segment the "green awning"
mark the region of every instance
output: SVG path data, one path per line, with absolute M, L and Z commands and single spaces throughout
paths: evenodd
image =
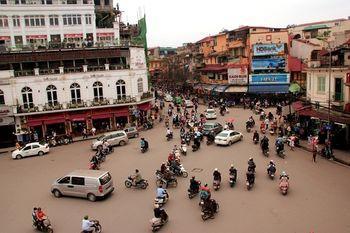
M 296 93 L 300 92 L 301 88 L 299 84 L 295 83 L 292 83 L 289 88 L 289 92 Z
M 319 29 L 323 29 L 330 28 L 326 25 L 313 25 L 311 26 L 306 27 L 302 30 L 305 31 L 307 31 Z

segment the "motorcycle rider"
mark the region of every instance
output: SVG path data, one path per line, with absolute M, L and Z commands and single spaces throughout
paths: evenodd
M 140 145 L 141 143 L 141 149 L 142 149 L 146 151 L 148 148 L 148 142 L 144 139 L 146 138 L 141 138 Z
M 191 192 L 196 193 L 200 192 L 199 191 L 200 182 L 196 180 L 195 181 L 195 176 L 193 176 L 190 181 L 190 188 Z
M 289 180 L 289 175 L 284 171 L 283 170 L 280 176 L 280 180 L 285 179 Z
M 142 177 L 141 174 L 138 169 L 135 169 L 135 173 L 132 177 L 134 187 L 135 186 L 141 182 L 142 181 Z
M 180 130 L 180 136 L 181 134 L 182 138 L 185 133 L 185 128 L 182 126 Z
M 198 150 L 200 147 L 200 139 L 197 137 L 195 137 L 194 140 L 194 145 L 192 147 L 196 148 Z
M 284 146 L 283 139 L 279 137 L 279 138 L 276 139 L 276 144 L 275 142 L 276 150 L 277 154 L 281 154 L 279 153 L 284 150 Z
M 85 215 L 82 221 L 82 230 L 84 233 L 87 232 L 92 232 L 94 231 L 93 224 L 94 226 L 94 222 L 89 220 L 89 218 L 87 214 L 86 217 Z
M 174 159 L 176 160 L 171 161 L 170 166 L 172 171 L 176 174 L 178 174 L 180 171 L 181 170 L 180 165 L 181 165 L 178 159 Z
M 157 204 L 155 204 L 154 207 L 155 207 L 154 210 L 154 217 L 156 218 L 160 218 L 162 222 L 165 222 L 167 220 L 168 216 L 164 209 L 163 208 L 159 208 L 161 207 Z
M 166 136 L 167 138 L 170 137 L 170 139 L 173 135 L 173 132 L 171 131 L 169 127 L 168 127 L 166 132 Z
M 42 230 L 44 226 L 44 220 L 47 219 L 46 215 L 42 210 L 40 207 L 38 207 L 35 213 L 35 215 L 39 229 L 41 229 Z
M 204 200 L 206 200 L 210 199 L 211 195 L 211 192 L 209 186 L 208 188 L 208 184 L 204 184 L 206 185 L 200 187 L 200 198 Z
M 167 169 L 166 163 L 163 162 L 161 166 L 160 171 L 162 174 L 166 174 L 164 173 L 168 170 Z
M 254 160 L 253 162 L 253 158 L 249 158 L 248 163 L 248 170 L 250 170 L 254 172 L 255 174 L 255 170 L 256 166 Z
M 156 194 L 157 192 L 157 196 L 155 196 L 159 199 L 163 199 L 164 202 L 167 195 L 167 193 L 165 189 L 160 185 L 157 189 Z
M 263 139 L 262 139 L 260 144 L 263 151 L 268 150 L 269 146 L 269 139 L 265 136 L 264 135 Z
M 106 141 L 108 140 L 104 139 L 102 145 L 102 149 L 105 154 L 108 154 L 110 151 L 110 144 Z
M 258 134 L 257 130 L 255 130 L 253 136 L 253 141 L 257 141 L 258 143 L 259 139 L 259 132 Z
M 250 184 L 254 184 L 255 180 L 255 174 L 252 168 L 248 167 L 248 170 L 246 174 L 247 180 L 249 183 Z
M 221 182 L 221 174 L 218 170 L 218 168 L 215 168 L 213 174 L 213 180 L 215 181 L 219 181 L 220 184 Z
M 273 160 L 270 160 L 270 161 L 267 168 L 267 173 L 269 174 L 277 172 L 276 171 L 276 166 Z
M 236 182 L 237 178 L 237 170 L 232 163 L 229 170 L 229 175 L 234 177 L 234 182 Z

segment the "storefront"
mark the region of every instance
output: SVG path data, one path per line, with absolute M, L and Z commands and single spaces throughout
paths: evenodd
M 6 48 L 11 46 L 11 37 L 9 36 L 0 36 L 0 47 L 4 47 Z
M 68 48 L 70 48 L 81 47 L 81 46 L 83 42 L 83 33 L 79 33 L 75 34 L 64 34 L 64 41 L 66 44 Z
M 27 44 L 29 44 L 35 47 L 46 47 L 47 43 L 47 35 L 28 35 L 26 36 Z
M 122 108 L 117 108 L 110 110 L 112 111 L 116 127 L 118 124 L 120 127 L 124 127 L 128 122 L 129 124 L 129 109 L 128 107 L 124 107 Z
M 113 128 L 112 125 L 113 114 L 109 112 L 109 109 L 95 109 L 97 110 L 92 110 L 91 117 L 92 127 L 96 128 L 97 132 L 104 132 L 108 131 Z
M 4 107 L 0 107 L 0 148 L 3 147 L 8 147 L 13 146 L 15 142 L 15 138 L 13 133 L 15 132 L 15 122 L 11 112 L 11 108 L 6 106 L 2 106 Z
M 249 77 L 249 86 L 248 91 L 249 93 L 258 94 L 284 94 L 289 92 L 289 81 L 290 75 L 286 73 L 277 73 L 273 74 L 251 74 Z
M 112 44 L 114 41 L 114 34 L 113 32 L 110 32 L 106 33 L 96 33 L 98 43 L 104 44 L 109 45 L 107 44 Z
M 81 112 L 77 112 L 71 113 L 69 114 L 70 126 L 70 131 L 73 135 L 74 136 L 81 136 L 84 129 L 85 128 L 87 127 L 87 112 L 83 111 Z
M 51 113 L 53 114 L 36 115 L 32 115 L 26 116 L 26 124 L 28 129 L 32 132 L 34 132 L 34 131 L 38 134 L 39 138 L 52 134 L 52 132 L 56 132 L 57 135 L 64 134 L 68 133 L 67 132 L 66 121 L 64 113 Z

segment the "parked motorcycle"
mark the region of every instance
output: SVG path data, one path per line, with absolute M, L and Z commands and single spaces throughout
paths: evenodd
M 47 217 L 43 222 L 43 224 L 39 224 L 39 222 L 33 220 L 33 224 L 32 227 L 41 232 L 49 233 L 53 233 L 53 228 L 49 219 Z
M 101 233 L 102 231 L 102 227 L 99 222 L 98 220 L 89 220 L 94 223 L 91 227 L 95 229 L 92 231 L 83 231 L 80 233 Z
M 148 181 L 143 179 L 139 182 L 135 184 L 132 177 L 130 175 L 125 181 L 125 185 L 128 189 L 129 188 L 133 187 L 141 189 L 146 189 L 148 186 Z

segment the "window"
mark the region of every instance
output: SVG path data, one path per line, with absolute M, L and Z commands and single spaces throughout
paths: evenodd
M 0 4 L 5 4 L 6 5 L 7 4 L 7 0 L 0 0 Z
M 105 2 L 106 3 L 103 5 L 108 6 L 110 5 L 110 1 L 108 0 L 104 0 Z
M 85 185 L 85 181 L 83 177 L 72 177 L 72 184 L 75 185 Z
M 32 89 L 28 87 L 24 87 L 21 92 L 22 94 L 23 103 L 23 107 L 26 109 L 31 108 L 35 107 L 34 106 L 33 102 Z
M 23 148 L 23 151 L 26 151 L 31 149 L 31 146 L 25 146 L 27 147 Z
M 65 177 L 61 179 L 58 181 L 58 183 L 63 184 L 68 184 L 70 181 L 70 177 Z
M 20 16 L 12 16 L 13 24 L 14 27 L 20 27 Z
M 143 79 L 141 78 L 140 77 L 137 81 L 138 93 L 142 93 L 143 91 Z
M 92 18 L 91 14 L 86 14 L 85 17 L 85 22 L 87 25 L 91 25 L 92 23 Z
M 124 80 L 119 80 L 116 82 L 117 98 L 118 100 L 122 99 L 126 97 L 126 93 L 125 82 Z
M 70 87 L 71 92 L 71 96 L 72 102 L 73 104 L 80 103 L 81 101 L 80 89 L 80 85 L 76 83 L 73 83 Z
M 43 15 L 31 15 L 29 16 L 25 16 L 25 26 L 36 27 L 45 26 L 45 16 Z
M 32 149 L 35 149 L 41 147 L 38 145 L 32 145 Z
M 103 185 L 107 184 L 112 178 L 110 174 L 108 173 L 106 173 L 106 174 L 102 176 L 99 180 L 100 180 L 100 184 Z
M 0 92 L 0 105 L 4 105 L 5 103 L 4 97 L 4 93 L 1 89 Z
M 98 101 L 103 100 L 103 87 L 102 83 L 97 81 L 97 83 L 96 81 L 93 85 L 94 99 L 94 101 Z
M 320 92 L 325 92 L 325 77 L 318 77 L 317 82 L 317 91 Z
M 58 26 L 59 25 L 59 21 L 58 17 L 60 16 L 57 15 L 50 15 L 49 18 L 50 26 Z
M 8 17 L 6 16 L 0 16 L 0 28 L 4 28 L 8 27 Z
M 63 24 L 66 25 L 81 25 L 81 15 L 79 14 L 70 14 L 68 15 L 63 15 Z
M 54 106 L 58 104 L 57 97 L 57 88 L 53 85 L 49 85 L 46 89 L 48 101 L 48 103 L 50 106 Z

